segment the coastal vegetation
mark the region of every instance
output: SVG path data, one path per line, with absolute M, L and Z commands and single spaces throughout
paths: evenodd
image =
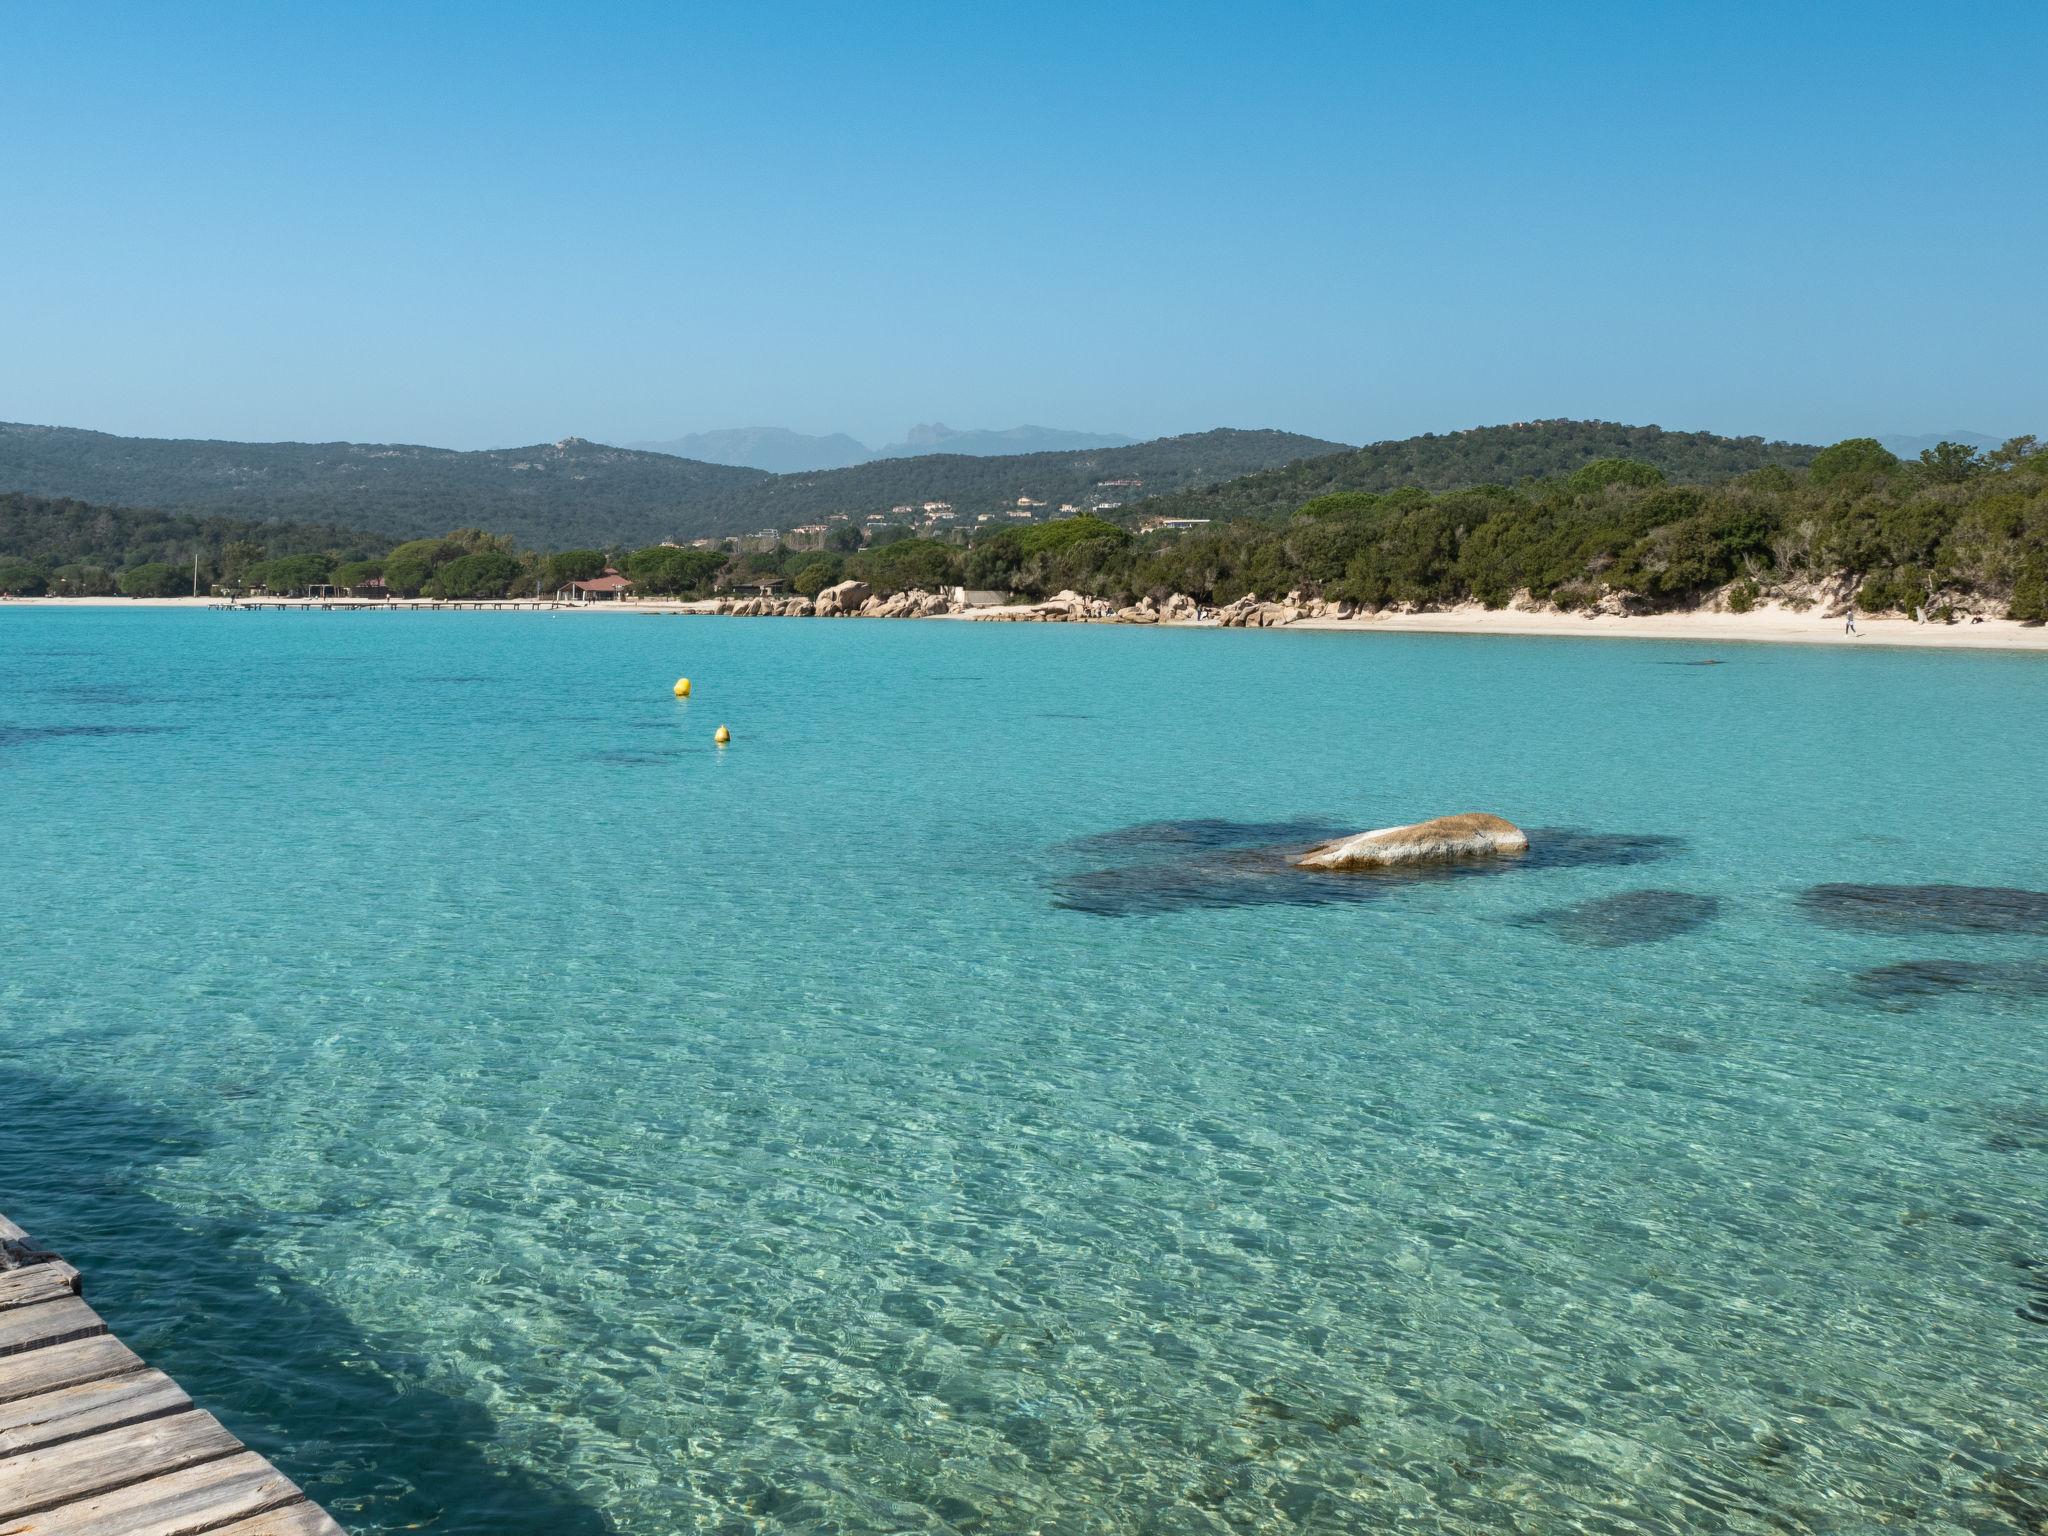
M 1559 476 L 1455 487 L 1320 491 L 1272 515 L 1146 532 L 1088 513 L 941 540 L 839 525 L 824 549 L 595 545 L 543 554 L 479 527 L 400 543 L 328 525 L 267 525 L 95 507 L 16 494 L 0 497 L 0 592 L 153 595 L 188 591 L 196 552 L 203 584 L 284 591 L 381 581 L 389 596 L 464 599 L 547 593 L 615 568 L 644 596 L 687 598 L 762 586 L 810 597 L 846 579 L 881 594 L 962 586 L 1039 599 L 1064 590 L 1119 603 L 1179 594 L 1213 605 L 1292 593 L 1369 608 L 1533 601 L 1567 609 L 1669 610 L 1711 602 L 1740 613 L 1770 599 L 1847 598 L 1869 611 L 2009 611 L 2014 618 L 2048 621 L 2048 456 L 2031 436 L 1986 453 L 1946 442 L 1905 463 L 1867 437 L 1804 453 L 1799 466 L 1767 461 L 1716 483 L 1686 483 L 1650 460 L 1614 455 L 1592 459 Z

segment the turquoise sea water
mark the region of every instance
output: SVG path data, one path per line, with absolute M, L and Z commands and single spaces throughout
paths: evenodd
M 1801 895 L 1842 881 L 2047 889 L 2048 660 L 1807 647 L 594 616 L 219 614 L 98 609 L 0 612 L 0 1207 L 77 1263 L 114 1327 L 362 1532 L 2036 1532 L 2048 1527 L 2048 934 L 2024 900 L 1955 893 L 1904 911 Z M 1470 808 L 1548 830 L 1529 861 L 1485 877 L 1337 883 L 1278 873 L 1258 846 Z

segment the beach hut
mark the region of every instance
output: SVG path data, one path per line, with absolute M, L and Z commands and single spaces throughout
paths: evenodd
M 583 602 L 621 600 L 633 585 L 632 581 L 613 568 L 607 567 L 601 575 L 584 581 L 574 581 L 557 590 L 555 595 L 558 601 Z

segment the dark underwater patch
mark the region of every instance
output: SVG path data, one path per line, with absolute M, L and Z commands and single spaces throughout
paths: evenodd
M 1561 940 L 1586 947 L 1609 948 L 1666 941 L 1703 928 L 1717 918 L 1721 903 L 1715 898 L 1682 891 L 1643 889 L 1597 898 L 1566 907 L 1548 909 L 1513 919 L 1519 925 L 1545 928 Z
M 1624 867 L 1659 861 L 1684 849 L 1685 839 L 1667 835 L 1602 833 L 1570 828 L 1537 828 L 1528 830 L 1531 846 L 1526 854 L 1507 860 L 1477 861 L 1465 866 L 1452 866 L 1457 872 L 1498 873 L 1517 867 L 1526 869 L 1606 867 Z
M 33 691 L 43 695 L 70 700 L 83 705 L 137 705 L 149 702 L 156 696 L 132 685 L 117 683 L 78 683 L 49 685 Z
M 682 749 L 628 751 L 624 750 L 600 751 L 589 754 L 590 761 L 613 766 L 646 766 L 663 765 L 677 760 L 682 754 Z
M 2048 892 L 2022 889 L 1941 884 L 1909 885 L 1833 883 L 1812 886 L 1798 897 L 1800 909 L 1811 920 L 1833 928 L 1880 932 L 2048 934 Z
M 1157 820 L 1073 839 L 1056 846 L 1057 853 L 1091 854 L 1143 849 L 1178 850 L 1250 849 L 1268 845 L 1299 843 L 1305 845 L 1343 835 L 1344 829 L 1326 821 L 1302 819 L 1282 822 L 1245 823 L 1221 819 Z
M 1861 971 L 1852 978 L 1851 987 L 1859 995 L 1891 1008 L 1910 1008 L 1962 994 L 1979 994 L 2010 1000 L 2048 999 L 2048 962 L 1997 963 L 1941 960 L 1914 960 Z
M 1612 834 L 1553 828 L 1531 830 L 1531 851 L 1522 856 L 1350 873 L 1299 870 L 1288 861 L 1319 842 L 1357 830 L 1322 821 L 1243 823 L 1219 819 L 1149 822 L 1059 844 L 1057 852 L 1094 857 L 1117 853 L 1152 855 L 1054 878 L 1054 906 L 1101 916 L 1157 915 L 1176 911 L 1270 905 L 1318 906 L 1367 902 L 1423 882 L 1504 874 L 1517 870 L 1631 865 L 1665 857 L 1683 845 L 1679 839 L 1647 834 Z

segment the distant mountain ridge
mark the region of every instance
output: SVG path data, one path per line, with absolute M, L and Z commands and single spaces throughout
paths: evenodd
M 637 442 L 626 446 L 637 450 L 664 453 L 722 465 L 757 468 L 775 473 L 807 473 L 847 467 L 879 459 L 941 453 L 972 456 L 1005 456 L 1129 446 L 1137 440 L 1122 435 L 1049 428 L 1028 425 L 998 430 L 956 430 L 938 422 L 910 427 L 903 440 L 874 450 L 847 434 L 810 435 L 781 427 L 749 427 L 700 432 L 666 440 Z
M 1934 448 L 1944 441 L 1954 442 L 1979 449 L 1993 449 L 2001 446 L 2004 439 L 1977 432 L 1958 429 L 1943 433 L 1915 434 L 1893 434 L 1880 436 L 1878 440 L 1890 451 L 1903 460 L 1916 460 L 1922 451 Z
M 905 457 L 933 453 L 979 456 L 998 456 L 1086 450 L 1129 446 L 1136 440 L 1116 434 L 1092 433 L 1027 425 L 1003 430 L 956 430 L 939 423 L 913 425 L 902 442 L 876 449 L 875 458 Z
M 811 472 L 847 467 L 874 458 L 872 450 L 847 434 L 811 435 L 780 427 L 748 427 L 693 433 L 673 439 L 629 444 L 632 449 L 661 453 L 721 465 L 753 468 L 775 473 Z
M 1025 498 L 1044 516 L 1063 503 L 1091 505 L 1208 484 L 1343 447 L 1337 443 L 1283 432 L 1221 429 L 1112 448 L 989 457 L 925 454 L 812 473 L 781 475 L 568 438 L 521 448 L 460 451 L 404 444 L 276 443 L 133 438 L 73 428 L 0 423 L 0 490 L 249 521 L 337 525 L 402 538 L 436 535 L 461 526 L 485 528 L 537 549 L 627 546 L 804 525 L 838 512 L 857 519 L 928 501 L 947 502 L 969 527 L 978 514 L 1004 515 Z

